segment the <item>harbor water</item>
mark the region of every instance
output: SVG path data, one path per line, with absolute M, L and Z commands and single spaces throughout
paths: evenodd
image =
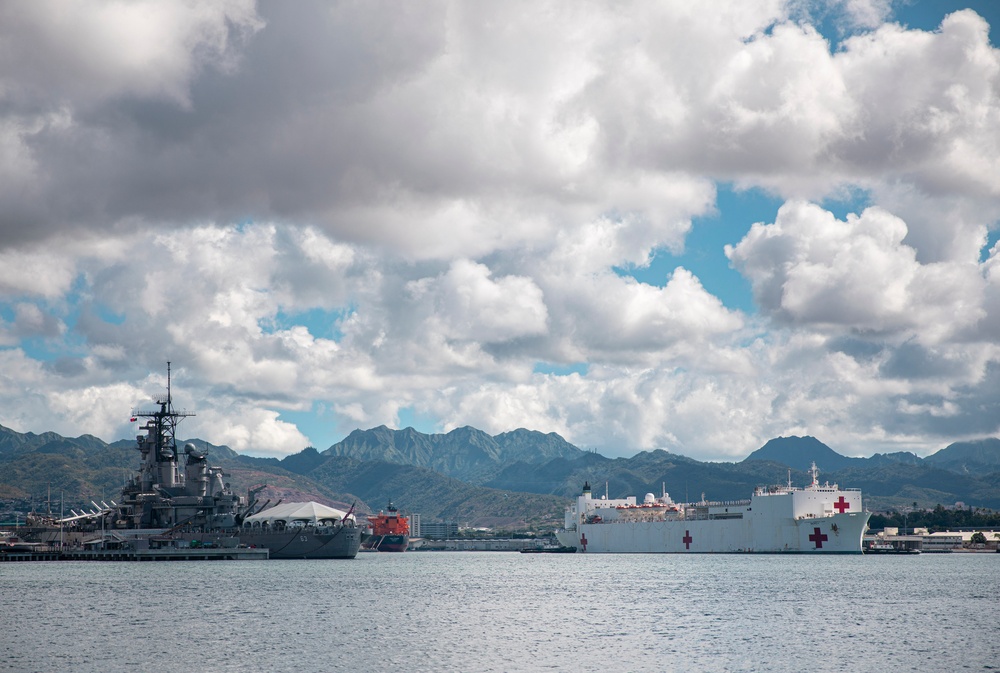
M 44 562 L 0 564 L 0 671 L 76 673 L 228 671 L 815 671 L 979 671 L 1000 669 L 1000 554 L 926 554 L 915 556 L 645 555 L 526 554 L 495 552 L 409 552 L 400 554 L 365 553 L 352 560 L 270 561 L 201 561 L 161 563 Z

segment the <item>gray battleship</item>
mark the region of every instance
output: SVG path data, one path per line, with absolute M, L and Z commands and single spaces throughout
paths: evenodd
M 206 453 L 189 443 L 184 448 L 184 465 L 180 464 L 176 441 L 176 428 L 179 421 L 190 414 L 173 409 L 170 385 L 170 365 L 168 361 L 167 396 L 157 401 L 158 410 L 134 412 L 134 420 L 144 418 L 144 434 L 138 435 L 136 448 L 141 452 L 142 462 L 139 471 L 123 488 L 121 499 L 102 513 L 113 536 L 145 540 L 151 545 L 236 546 L 267 548 L 271 559 L 314 559 L 355 558 L 362 541 L 363 530 L 357 524 L 352 509 L 346 512 L 314 503 L 291 503 L 268 509 L 255 501 L 260 488 L 250 490 L 247 497 L 237 496 L 225 482 L 222 468 L 209 466 Z

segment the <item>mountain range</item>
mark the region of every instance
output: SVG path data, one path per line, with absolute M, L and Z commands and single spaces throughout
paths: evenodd
M 808 470 L 814 461 L 821 471 L 820 479 L 862 489 L 867 508 L 878 511 L 917 504 L 923 507 L 958 503 L 1000 510 L 1000 439 L 955 443 L 924 459 L 906 451 L 861 458 L 843 456 L 813 437 L 780 437 L 771 440 L 740 462 L 703 462 L 661 450 L 642 452 L 629 458 L 610 458 L 575 447 L 556 434 L 521 429 L 493 436 L 468 426 L 442 434 L 425 434 L 410 428 L 395 430 L 381 426 L 355 432 L 323 451 L 311 447 L 282 459 L 251 457 L 197 439 L 185 440 L 208 452 L 212 463 L 225 469 L 227 480 L 238 493 L 263 482 L 268 485 L 261 495 L 273 502 L 309 499 L 343 507 L 354 504 L 362 514 L 383 508 L 390 500 L 406 511 L 421 513 L 422 519 L 456 521 L 464 525 L 511 527 L 558 525 L 569 498 L 578 494 L 585 480 L 592 484 L 595 494 L 620 497 L 667 490 L 675 500 L 746 498 L 757 485 L 781 483 L 808 484 Z M 139 456 L 130 440 L 107 443 L 91 435 L 69 438 L 53 433 L 18 433 L 0 425 L 0 499 L 22 503 L 65 502 L 79 504 L 113 499 L 138 466 Z

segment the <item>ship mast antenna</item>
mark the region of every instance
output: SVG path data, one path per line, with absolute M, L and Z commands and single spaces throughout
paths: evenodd
M 157 461 L 161 460 L 161 450 L 168 450 L 176 457 L 176 428 L 178 423 L 182 418 L 195 415 L 191 413 L 175 411 L 172 405 L 172 377 L 171 362 L 167 361 L 167 394 L 165 399 L 158 396 L 155 403 L 159 406 L 159 411 L 134 411 L 133 416 L 151 419 L 147 424 L 147 429 L 153 430 L 151 437 L 155 450 L 152 460 Z

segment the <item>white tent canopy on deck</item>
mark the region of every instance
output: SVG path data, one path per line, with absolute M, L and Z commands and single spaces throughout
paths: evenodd
M 342 521 L 347 516 L 347 512 L 312 501 L 308 502 L 297 502 L 281 504 L 248 517 L 244 521 L 244 526 L 262 525 L 266 524 L 270 526 L 281 525 L 331 525 Z M 353 513 L 348 519 L 354 520 Z

